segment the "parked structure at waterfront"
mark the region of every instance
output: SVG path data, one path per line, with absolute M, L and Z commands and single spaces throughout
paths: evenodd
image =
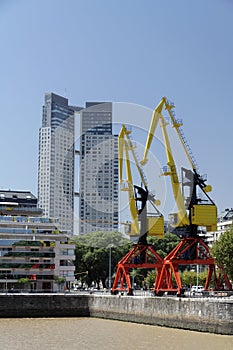
M 79 213 L 80 223 L 79 228 L 80 234 L 86 233 L 99 230 L 110 231 L 118 229 L 118 159 L 117 136 L 113 135 L 112 126 L 112 103 L 96 103 L 86 102 L 86 108 L 81 111 L 81 126 L 80 131 L 81 135 L 80 142 L 80 162 L 79 191 L 80 196 Z
M 45 217 L 52 217 L 59 218 L 61 229 L 69 234 L 73 233 L 74 190 L 74 158 L 75 126 L 74 119 L 75 111 L 79 111 L 80 107 L 72 107 L 68 105 L 68 99 L 57 95 L 53 93 L 45 93 L 45 103 L 43 107 L 42 126 L 39 132 L 39 147 L 38 170 L 38 201 L 39 207 L 43 209 Z
M 43 217 L 41 209 L 37 207 L 37 198 L 29 192 L 19 191 L 5 191 L 1 190 L 0 195 L 0 290 L 20 290 L 19 280 L 23 278 L 30 279 L 26 289 L 34 291 L 55 291 L 60 289 L 54 277 L 63 277 L 68 288 L 75 279 L 74 274 L 75 267 L 73 263 L 75 259 L 74 250 L 75 246 L 68 243 L 68 236 L 60 232 L 59 223 L 57 219 Z

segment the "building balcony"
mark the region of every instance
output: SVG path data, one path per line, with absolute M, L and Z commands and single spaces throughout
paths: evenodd
M 58 246 L 60 246 L 60 249 L 65 248 L 66 249 L 70 249 L 74 250 L 75 249 L 75 245 L 74 244 L 63 242 L 65 243 L 62 243 Z
M 23 275 L 29 277 L 34 274 L 39 275 L 46 275 L 53 276 L 54 274 L 54 269 L 35 269 L 31 268 L 31 269 L 26 268 L 22 268 L 18 267 L 20 268 L 12 268 L 12 270 L 10 274 L 1 274 L 5 276 L 3 277 L 6 278 L 6 276 L 11 275 L 15 277 L 15 278 L 19 278 L 16 276 L 20 275 Z M 8 269 L 9 271 L 9 268 Z
M 56 254 L 56 259 L 61 260 L 68 260 L 75 261 L 75 255 L 66 255 Z
M 39 208 L 35 207 L 29 208 L 31 207 L 27 207 L 15 206 L 13 203 L 8 205 L 2 205 L 0 202 L 0 208 L 2 215 L 7 215 L 18 216 L 22 215 L 31 216 L 29 215 L 38 216 L 42 216 L 43 214 L 43 210 Z
M 13 272 L 19 269 L 30 271 L 33 270 L 51 270 L 55 269 L 55 264 L 53 263 L 41 264 L 29 263 L 25 263 L 21 261 L 21 262 L 16 263 L 14 262 L 8 263 L 4 263 L 0 262 L 0 269 L 11 269 Z
M 55 228 L 46 228 L 46 227 L 35 229 L 23 227 L 21 228 L 15 227 L 9 228 L 9 226 L 4 228 L 1 224 L 0 226 L 0 233 L 2 234 L 9 235 L 15 234 L 20 235 L 26 235 L 37 236 L 42 235 L 44 238 L 46 234 L 47 235 L 52 235 L 56 236 L 57 235 L 58 237 L 59 240 L 59 235 L 57 234 L 61 233 Z M 26 225 L 21 225 L 24 226 Z M 8 237 L 11 238 L 10 236 Z
M 12 253 L 21 252 L 25 252 L 29 253 L 30 252 L 34 253 L 35 252 L 54 253 L 54 248 L 49 246 L 43 246 L 43 243 L 41 242 L 36 242 L 36 241 L 34 242 L 39 244 L 33 244 L 33 242 L 26 242 L 24 245 L 20 246 L 17 241 L 17 243 L 12 245 Z M 27 244 L 29 245 L 26 245 Z
M 75 266 L 60 266 L 58 267 L 60 271 L 75 271 Z
M 4 216 L 0 216 L 0 226 L 16 226 L 20 225 L 33 227 L 35 226 L 43 228 L 44 227 L 51 227 L 51 229 L 58 226 L 58 219 L 46 218 L 42 217 L 38 217 L 18 216 L 6 216 L 2 215 Z
M 55 254 L 54 252 L 38 251 L 11 251 L 4 254 L 4 257 L 11 258 L 9 259 L 14 260 L 14 258 L 24 258 L 26 262 L 27 260 L 27 258 L 51 258 L 55 258 Z

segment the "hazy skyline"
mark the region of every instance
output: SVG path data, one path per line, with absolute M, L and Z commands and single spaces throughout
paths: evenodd
M 1 166 L 0 185 L 1 189 L 28 190 L 37 195 L 38 136 L 42 118 L 42 108 L 45 92 L 53 92 L 68 98 L 70 105 L 84 106 L 85 101 L 106 101 L 132 103 L 153 109 L 163 95 L 175 102 L 177 116 L 183 118 L 185 134 L 201 170 L 208 174 L 208 179 L 213 187 L 213 197 L 220 211 L 227 207 L 233 206 L 233 190 L 231 184 L 233 166 L 230 153 L 233 148 L 232 132 L 233 128 L 232 114 L 233 86 L 233 2 L 229 0 L 204 0 L 188 1 L 151 0 L 143 1 L 65 0 L 5 0 L 0 0 L 0 41 L 1 55 L 0 62 L 1 144 Z M 145 130 L 149 127 L 150 120 L 145 120 Z M 137 126 L 141 122 L 135 118 L 134 122 Z

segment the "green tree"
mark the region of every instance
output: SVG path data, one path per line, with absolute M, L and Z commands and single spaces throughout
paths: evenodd
M 157 237 L 151 236 L 148 237 L 148 243 L 153 245 L 154 248 L 157 252 L 162 258 L 165 258 L 180 241 L 180 239 L 177 235 L 170 233 L 166 233 L 163 239 L 158 239 Z
M 20 278 L 18 281 L 19 285 L 20 283 L 21 289 L 22 291 L 25 287 L 26 286 L 30 284 L 31 282 L 29 278 L 25 277 L 26 278 Z
M 146 282 L 150 289 L 154 287 L 156 276 L 157 272 L 156 274 L 156 270 L 153 270 L 149 271 L 146 278 L 145 277 L 145 282 Z
M 231 228 L 230 230 L 221 235 L 219 239 L 216 241 L 214 243 L 210 250 L 212 255 L 215 259 L 217 265 L 222 268 L 229 277 L 229 278 L 233 280 L 233 229 Z
M 92 282 L 96 283 L 99 288 L 101 281 L 103 286 L 108 287 L 104 284 L 109 276 L 109 264 L 110 248 L 111 250 L 111 264 L 112 276 L 116 270 L 116 266 L 119 260 L 129 251 L 131 242 L 127 239 L 123 237 L 121 233 L 117 232 L 106 232 L 99 231 L 91 233 L 74 237 L 72 239 L 76 246 L 75 250 L 76 260 L 75 262 L 77 275 L 84 271 L 88 271 L 88 274 L 80 276 L 82 283 L 85 282 L 90 286 Z
M 105 248 L 111 245 L 112 246 L 121 246 L 126 244 L 130 242 L 129 239 L 125 238 L 120 232 L 111 231 L 113 232 L 98 231 L 88 233 L 84 235 L 80 235 L 72 237 L 72 241 L 75 243 L 79 243 L 94 248 Z
M 196 285 L 197 277 L 197 275 L 195 271 L 188 271 L 186 270 L 182 272 L 180 276 L 181 278 L 182 283 L 183 287 L 184 285 L 189 286 Z M 199 282 L 198 284 L 200 284 Z
M 65 282 L 66 281 L 65 277 L 54 276 L 54 280 L 56 284 L 57 283 L 59 287 L 59 291 L 61 291 L 61 287 Z
M 180 275 L 183 287 L 184 285 L 189 286 L 196 285 L 197 283 L 197 273 L 194 271 L 190 271 L 184 270 Z M 198 285 L 202 285 L 204 286 L 206 281 L 207 275 L 207 269 L 202 272 L 199 272 L 198 275 Z

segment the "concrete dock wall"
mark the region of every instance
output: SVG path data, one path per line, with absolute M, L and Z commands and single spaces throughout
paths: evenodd
M 17 294 L 0 295 L 0 318 L 15 317 L 93 317 L 126 321 L 185 329 L 223 334 L 233 335 L 233 299 L 204 299 L 165 297 L 160 298 L 150 297 L 138 297 L 102 295 L 77 295 L 76 294 L 43 294 L 39 295 L 29 294 Z
M 89 309 L 91 317 L 100 317 L 133 322 L 156 325 L 214 333 L 233 335 L 233 300 L 227 300 L 183 298 L 154 298 L 150 297 L 146 298 L 134 297 L 93 298 L 89 297 Z
M 0 318 L 17 317 L 71 317 L 90 316 L 88 303 L 89 303 L 89 295 L 58 294 L 9 294 L 7 295 L 0 295 Z

